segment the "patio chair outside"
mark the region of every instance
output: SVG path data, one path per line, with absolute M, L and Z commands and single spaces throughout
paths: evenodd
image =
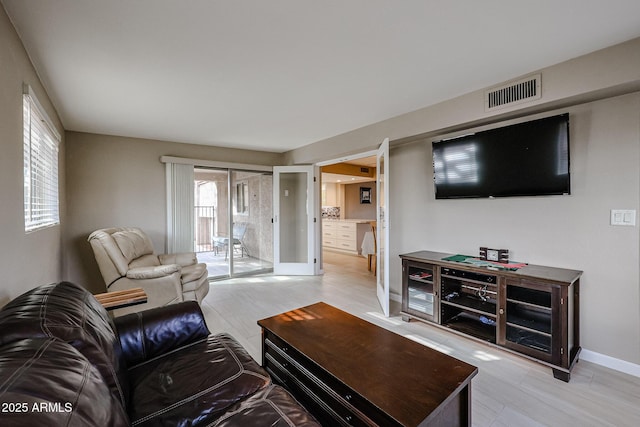
M 249 255 L 246 247 L 243 241 L 248 225 L 246 222 L 238 222 L 233 224 L 232 252 L 236 253 L 240 253 L 242 258 L 245 254 Z M 225 251 L 225 261 L 228 257 L 229 247 L 229 238 L 226 236 L 212 236 L 212 242 L 216 255 L 219 248 Z

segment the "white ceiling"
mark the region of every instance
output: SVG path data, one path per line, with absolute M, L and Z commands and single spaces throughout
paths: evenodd
M 640 36 L 640 1 L 636 0 L 457 0 L 225 0 L 1 0 L 18 32 L 67 130 L 282 152 L 523 75 L 530 72 L 605 47 Z

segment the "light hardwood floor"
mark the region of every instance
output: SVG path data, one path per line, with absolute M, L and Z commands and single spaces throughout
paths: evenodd
M 260 330 L 256 322 L 260 319 L 303 306 L 322 301 L 478 367 L 480 372 L 472 381 L 472 418 L 474 426 L 508 427 L 553 426 L 640 426 L 640 378 L 628 375 L 581 360 L 572 371 L 571 381 L 567 383 L 554 379 L 550 368 L 511 354 L 416 321 L 403 322 L 399 315 L 399 304 L 393 303 L 391 317 L 384 318 L 375 295 L 375 279 L 366 267 L 366 259 L 324 252 L 324 276 L 279 276 L 269 275 L 212 282 L 211 289 L 202 306 L 210 329 L 214 332 L 229 332 L 244 346 L 257 361 L 261 362 Z M 420 380 L 421 372 L 416 372 L 416 381 Z

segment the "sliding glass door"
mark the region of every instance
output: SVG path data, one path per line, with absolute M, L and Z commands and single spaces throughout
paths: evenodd
M 273 268 L 273 229 L 271 221 L 272 215 L 272 173 L 245 171 L 231 171 L 231 190 L 232 222 L 231 226 L 233 237 L 233 243 L 228 249 L 233 256 L 229 257 L 233 266 L 233 273 L 237 275 L 268 271 Z
M 271 224 L 272 210 L 271 196 L 272 192 L 272 173 L 213 168 L 196 168 L 194 176 L 195 180 L 195 246 L 199 261 L 207 264 L 210 278 L 223 278 L 272 270 L 273 262 L 272 228 Z

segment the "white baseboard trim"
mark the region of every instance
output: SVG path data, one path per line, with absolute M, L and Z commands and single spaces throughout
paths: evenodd
M 631 375 L 638 377 L 640 377 L 640 365 L 622 360 L 592 351 L 584 349 L 582 349 L 578 359 L 590 362 L 612 369 Z

